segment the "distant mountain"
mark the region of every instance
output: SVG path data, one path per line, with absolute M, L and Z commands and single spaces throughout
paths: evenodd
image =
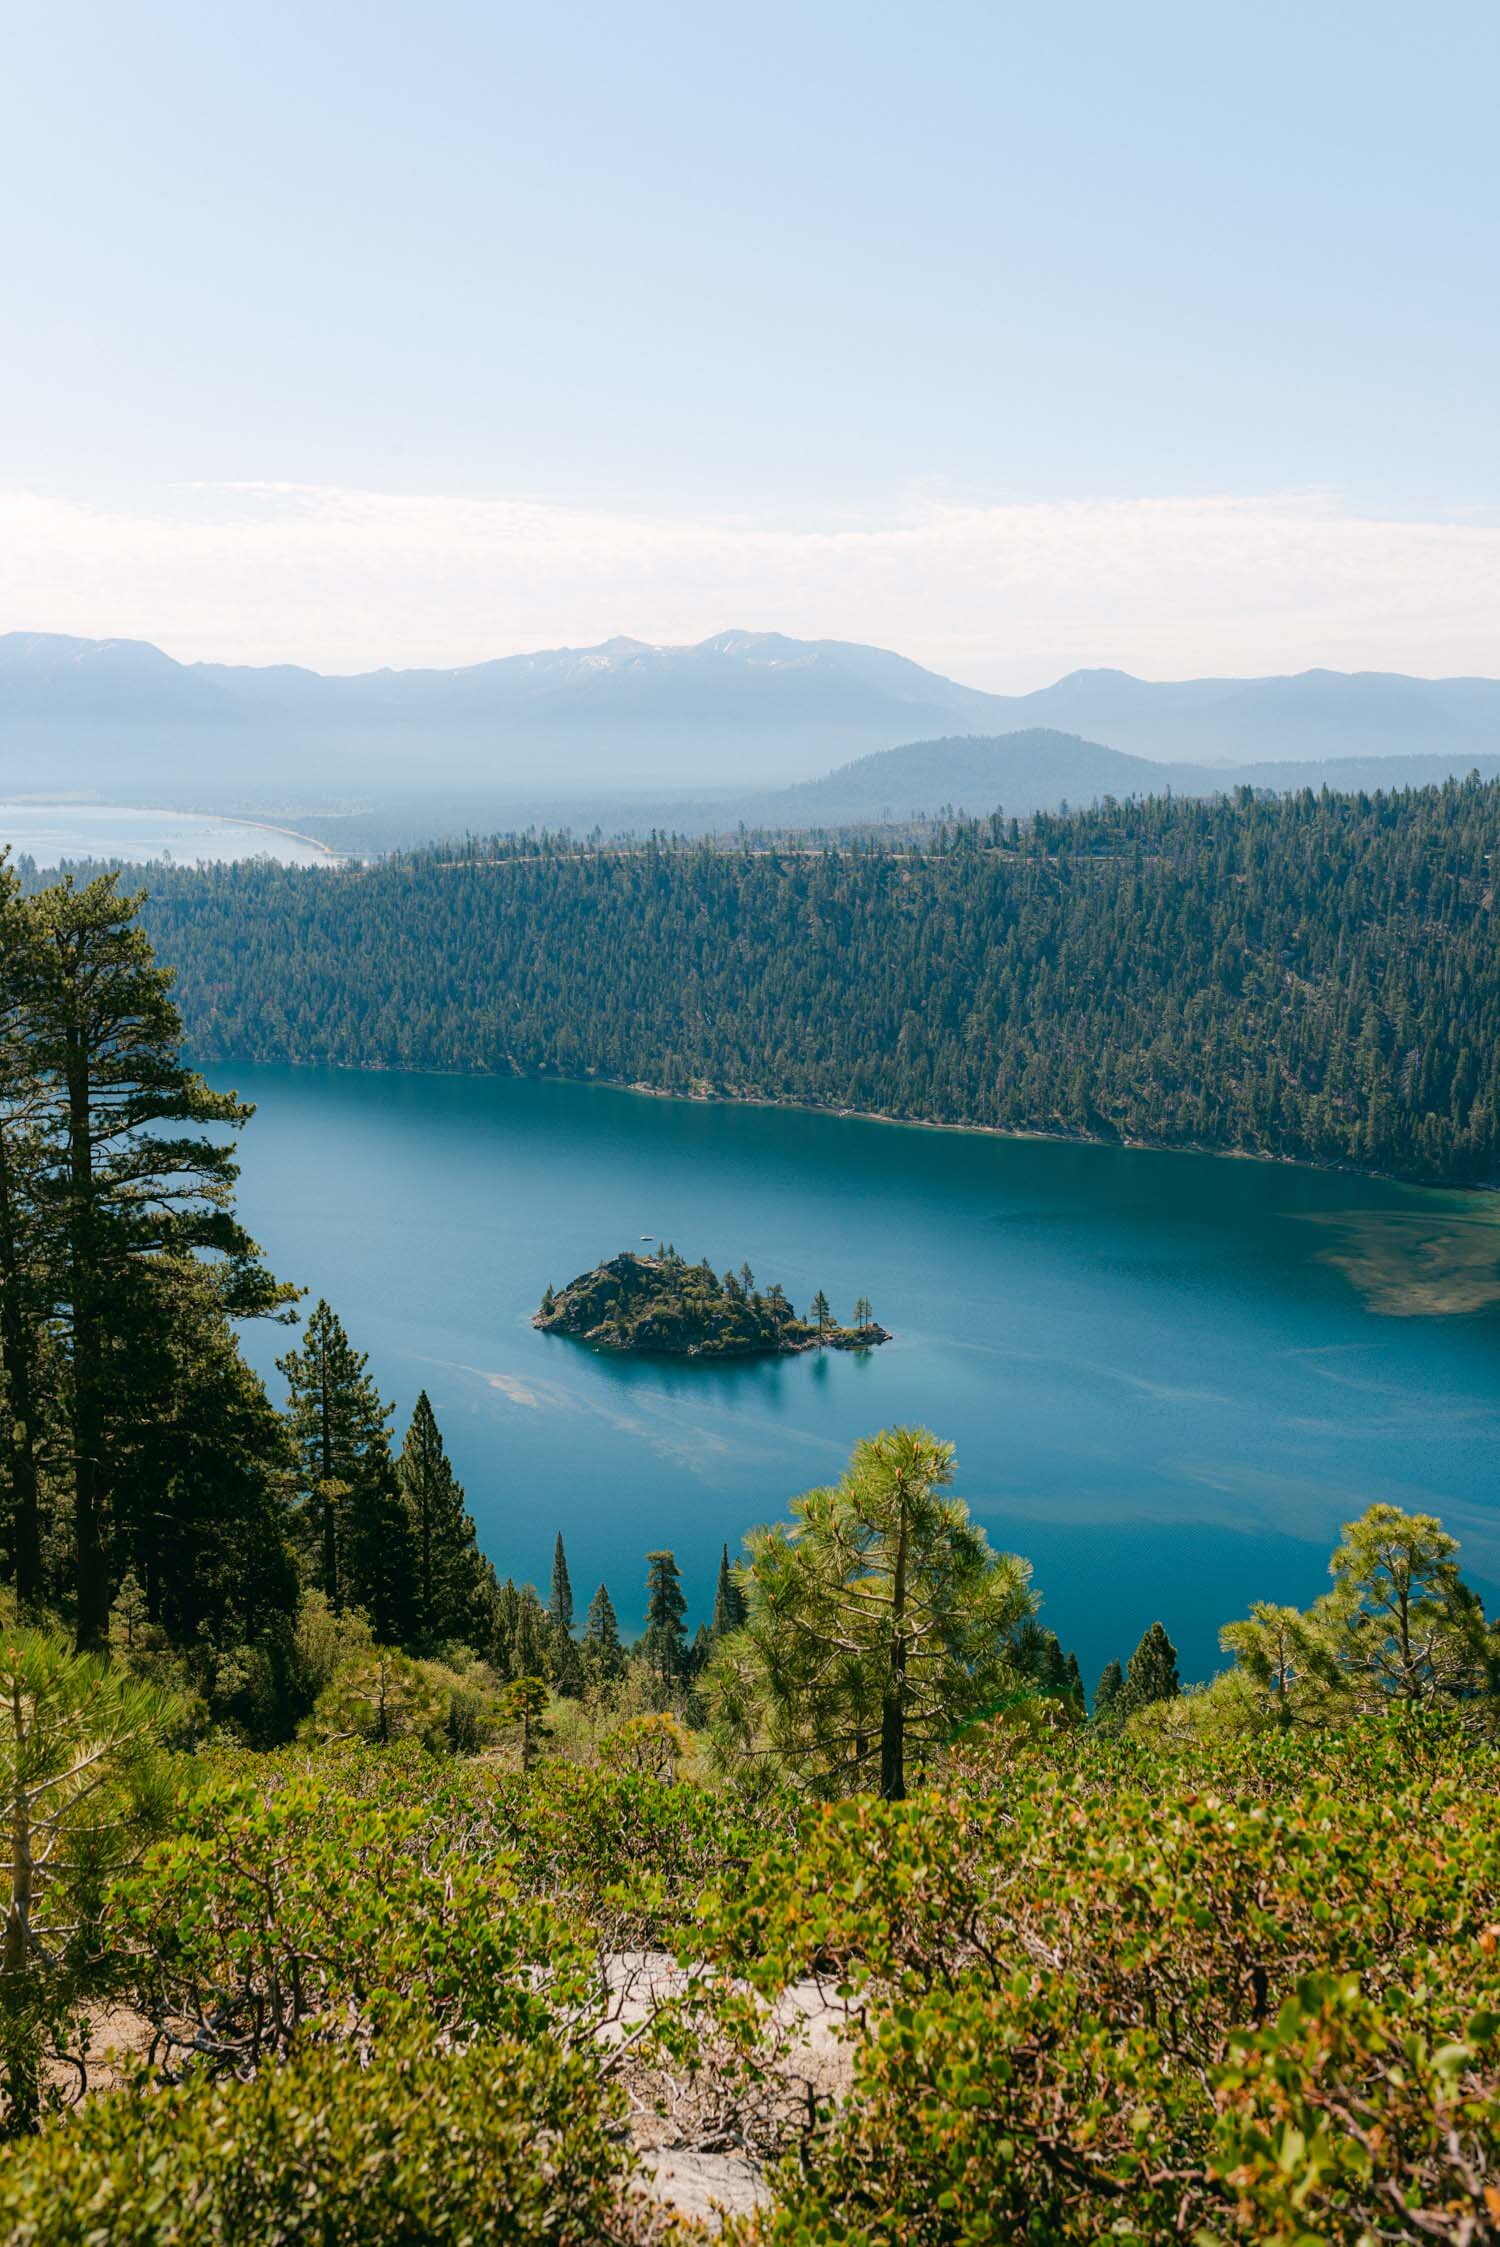
M 828 770 L 915 742 L 962 770 L 956 737 L 1008 738 L 1013 804 L 1025 809 L 1025 789 L 1082 798 L 1095 789 L 1077 762 L 1079 749 L 1195 767 L 1374 757 L 1438 758 L 1462 765 L 1500 751 L 1500 681 L 1317 671 L 1281 678 L 1150 683 L 1115 670 L 1078 671 L 1028 696 L 997 696 L 962 686 L 887 650 L 736 630 L 684 648 L 614 638 L 595 648 L 551 650 L 448 670 L 382 671 L 338 678 L 291 666 L 182 665 L 147 643 L 20 633 L 0 636 L 0 794 L 58 790 L 222 808 L 404 799 L 496 804 L 504 800 L 583 796 L 596 803 L 628 791 L 779 790 L 809 782 L 830 806 L 854 787 L 901 792 L 903 767 L 842 779 Z M 1139 792 L 1125 767 L 1096 787 Z
M 1458 755 L 1466 751 L 1500 753 L 1500 681 L 1478 678 L 1427 680 L 1389 673 L 1343 673 L 1320 669 L 1291 676 L 1151 683 L 1117 670 L 1081 670 L 1029 695 L 1004 698 L 1006 727 L 1054 726 L 1100 738 L 1116 748 L 1163 761 L 1233 762 L 1401 755 Z
M 383 671 L 338 678 L 288 666 L 181 665 L 144 642 L 89 642 L 42 634 L 0 635 L 0 792 L 48 784 L 71 789 L 195 789 L 197 802 L 252 783 L 325 792 L 398 786 L 632 786 L 689 780 L 695 785 L 808 778 L 836 759 L 954 725 L 992 727 L 995 698 L 957 684 L 887 651 L 831 641 L 802 642 L 771 634 L 726 632 L 693 647 L 656 647 L 618 638 L 594 648 L 521 655 L 452 670 Z

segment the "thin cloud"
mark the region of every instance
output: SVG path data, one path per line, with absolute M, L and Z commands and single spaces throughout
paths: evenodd
M 591 511 L 531 497 L 475 499 L 244 483 L 178 486 L 134 507 L 102 506 L 27 492 L 0 493 L 0 621 L 11 627 L 152 639 L 183 659 L 306 663 L 325 670 L 460 664 L 536 647 L 588 643 L 621 631 L 651 641 L 689 642 L 731 625 L 882 643 L 979 686 L 1019 692 L 1081 665 L 1111 663 L 1153 677 L 1298 670 L 1314 664 L 1435 674 L 1500 672 L 1500 527 L 1488 522 L 1386 520 L 1352 513 L 1328 493 L 993 506 L 922 503 L 898 518 L 797 524 Z

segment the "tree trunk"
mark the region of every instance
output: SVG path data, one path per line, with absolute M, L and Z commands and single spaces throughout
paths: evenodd
M 20 1296 L 20 1260 L 14 1190 L 9 1149 L 4 1133 L 0 1131 L 0 1349 L 8 1392 L 7 1435 L 13 1504 L 12 1556 L 17 1596 L 23 1612 L 39 1607 L 43 1594 L 39 1490 L 35 1451 L 36 1431 L 33 1341 Z
M 907 1647 L 905 1627 L 907 1552 L 907 1518 L 903 1499 L 892 1580 L 890 1660 L 882 1701 L 880 1794 L 884 1800 L 902 1800 L 905 1796 L 904 1742 Z
M 68 1228 L 71 1273 L 73 1362 L 72 1433 L 76 1559 L 76 1642 L 80 1652 L 101 1648 L 107 1639 L 110 1604 L 103 1521 L 107 1492 L 103 1464 L 102 1356 L 91 1131 L 91 1077 L 84 1033 L 73 1027 L 66 1035 L 69 1177 Z

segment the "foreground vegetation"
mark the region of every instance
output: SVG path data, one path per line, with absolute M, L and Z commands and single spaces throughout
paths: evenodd
M 579 1630 L 560 1536 L 548 1598 L 495 1577 L 424 1397 L 396 1451 L 386 1405 L 333 1309 L 319 1303 L 283 1359 L 283 1412 L 242 1363 L 232 1322 L 294 1308 L 234 1219 L 231 1127 L 247 1113 L 186 1070 L 168 983 L 112 880 L 24 896 L 0 879 L 0 1831 L 0 2228 L 29 2247 L 646 2243 L 704 2236 L 644 2191 L 654 2147 L 738 2152 L 757 2190 L 726 2224 L 741 2247 L 963 2247 L 989 2239 L 1479 2243 L 1500 2230 L 1500 1641 L 1439 1522 L 1378 1504 L 1345 1526 L 1325 1596 L 1305 1612 L 1261 1602 L 1223 1629 L 1223 1676 L 1186 1692 L 1162 1622 L 1086 1696 L 1019 1557 L 994 1551 L 954 1490 L 953 1449 L 924 1428 L 885 1429 L 721 1567 L 713 1613 L 692 1638 L 673 1554 L 648 1554 L 646 1629 L 627 1647 L 602 1584 Z
M 1406 793 L 1114 804 L 1030 821 L 962 821 L 909 845 L 594 848 L 546 838 L 433 851 L 338 876 L 263 865 L 153 873 L 152 931 L 174 964 L 195 1049 L 204 1057 L 609 1079 L 682 1093 L 779 1099 L 935 1121 L 1271 1154 L 1356 1165 L 1423 1181 L 1493 1180 L 1500 1169 L 1500 993 L 1491 928 L 1493 867 L 1500 842 L 1500 783 L 1471 782 Z

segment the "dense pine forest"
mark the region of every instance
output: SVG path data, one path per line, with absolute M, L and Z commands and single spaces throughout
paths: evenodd
M 1500 978 L 1491 920 L 1500 784 L 1471 781 L 1402 794 L 1115 803 L 1057 816 L 950 823 L 917 840 L 584 846 L 563 837 L 463 843 L 340 874 L 248 864 L 201 873 L 153 869 L 147 925 L 178 974 L 176 992 L 197 1057 L 459 1072 L 561 1073 L 688 1093 L 794 1101 L 932 1121 L 1260 1153 L 1359 1166 L 1422 1181 L 1487 1181 L 1500 1172 Z
M 320 1301 L 282 1355 L 279 1405 L 240 1358 L 238 1322 L 297 1309 L 235 1218 L 232 1131 L 253 1119 L 188 1068 L 168 976 L 114 878 L 31 891 L 0 872 L 0 2131 L 0 2224 L 17 2247 L 466 2247 L 480 2237 L 549 2246 L 971 2247 L 994 2240 L 1483 2240 L 1500 2218 L 1500 1640 L 1439 1521 L 1377 1502 L 1344 1526 L 1324 1595 L 1305 1611 L 1258 1601 L 1220 1632 L 1227 1667 L 1205 1688 L 1185 1687 L 1161 1620 L 1087 1692 L 1020 1555 L 994 1550 L 957 1491 L 953 1447 L 922 1427 L 887 1428 L 857 1444 L 841 1474 L 723 1553 L 712 1613 L 692 1628 L 673 1552 L 645 1553 L 646 1628 L 629 1646 L 602 1584 L 580 1620 L 560 1534 L 545 1600 L 484 1557 L 428 1399 L 417 1396 L 403 1437 L 338 1313 Z M 957 834 L 921 857 L 765 862 L 776 883 L 926 885 L 950 916 L 976 866 L 1047 880 L 1028 839 Z M 408 883 L 645 883 L 752 879 L 758 858 L 579 856 L 555 851 L 406 869 Z M 379 897 L 391 873 L 325 887 L 324 902 Z M 712 1285 L 757 1298 L 748 1270 Z

